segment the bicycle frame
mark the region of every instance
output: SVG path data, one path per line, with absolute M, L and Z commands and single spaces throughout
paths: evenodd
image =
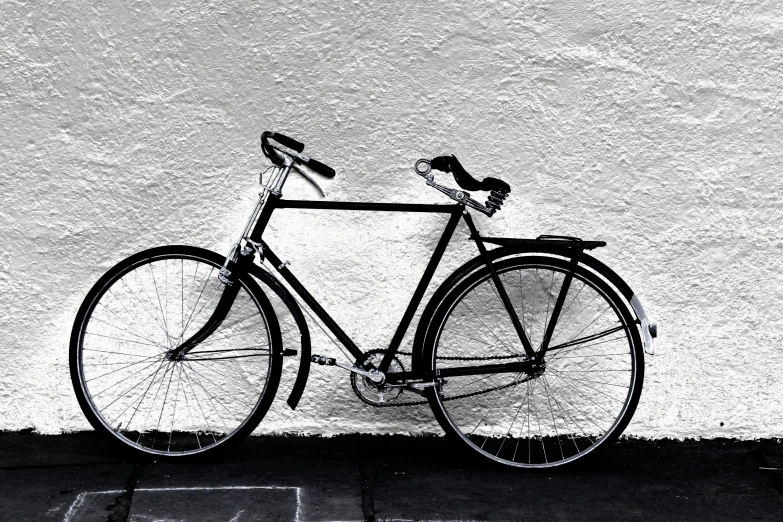
M 494 270 L 486 252 L 482 239 L 470 215 L 463 205 L 413 204 L 358 202 L 334 202 L 295 200 L 285 200 L 273 193 L 268 199 L 248 239 L 260 245 L 262 253 L 272 264 L 281 276 L 315 313 L 324 324 L 355 358 L 357 366 L 365 367 L 365 355 L 328 313 L 307 290 L 262 238 L 265 229 L 273 212 L 278 209 L 291 209 L 400 212 L 446 214 L 450 217 L 387 349 L 378 370 L 386 373 L 405 335 L 459 222 L 463 218 L 471 233 L 471 238 L 476 244 L 480 253 L 486 257 L 486 261 L 505 306 L 515 325 L 528 359 L 522 362 L 449 369 L 448 374 L 467 375 L 475 373 L 528 371 L 534 366 L 536 355 L 519 321 L 502 284 Z M 410 379 L 425 379 L 434 377 L 421 372 L 406 372 L 387 374 L 387 381 L 398 382 Z
M 463 193 L 455 199 L 457 204 L 420 204 L 283 200 L 281 190 L 293 166 L 293 160 L 288 157 L 269 187 L 264 186 L 264 190 L 239 242 L 232 249 L 220 275 L 226 289 L 213 315 L 201 329 L 170 354 L 172 359 L 180 358 L 214 331 L 226 316 L 233 302 L 232 284 L 240 273 L 249 273 L 266 281 L 291 310 L 300 328 L 306 323 L 296 302 L 287 290 L 272 276 L 254 265 L 252 255 L 254 251 L 270 261 L 274 268 L 355 359 L 356 369 L 377 370 L 383 373 L 387 382 L 394 383 L 417 381 L 432 382 L 449 376 L 512 372 L 532 374 L 543 368 L 544 357 L 572 280 L 577 265 L 583 250 L 606 245 L 601 242 L 558 236 L 542 236 L 536 239 L 518 239 L 482 237 L 465 206 L 472 199 Z M 263 234 L 274 211 L 287 208 L 317 210 L 402 212 L 446 214 L 450 217 L 380 364 L 376 367 L 366 359 L 365 355 L 263 240 Z M 437 375 L 430 371 L 415 371 L 388 373 L 390 365 L 396 354 L 458 224 L 460 217 L 464 220 L 476 245 L 483 263 L 512 322 L 524 351 L 515 362 L 439 369 Z M 523 245 L 571 258 L 570 270 L 566 273 L 550 317 L 542 343 L 535 349 L 531 344 L 493 264 L 494 251 L 488 252 L 484 243 L 518 247 Z M 301 395 L 309 372 L 309 333 L 302 344 L 302 356 L 299 373 L 288 404 L 293 408 Z M 240 252 L 241 239 L 247 242 Z

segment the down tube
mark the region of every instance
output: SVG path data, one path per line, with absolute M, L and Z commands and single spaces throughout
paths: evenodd
M 264 254 L 272 263 L 276 267 L 278 272 L 292 288 L 316 314 L 345 347 L 346 347 L 357 360 L 361 360 L 363 353 L 334 320 L 320 305 L 316 300 L 290 271 L 286 265 L 282 263 L 279 257 L 262 241 Z

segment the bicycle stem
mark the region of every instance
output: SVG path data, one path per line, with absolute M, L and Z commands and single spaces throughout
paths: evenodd
M 232 269 L 227 271 L 225 279 L 220 279 L 224 286 L 223 292 L 214 311 L 204 325 L 194 334 L 174 350 L 169 351 L 169 359 L 174 361 L 181 360 L 184 356 L 218 329 L 228 315 L 239 292 L 239 272 L 247 272 L 247 265 L 253 264 L 253 252 L 247 253 L 242 252 L 236 262 L 226 263 Z

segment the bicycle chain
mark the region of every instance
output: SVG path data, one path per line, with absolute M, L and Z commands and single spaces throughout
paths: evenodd
M 532 377 L 527 377 L 524 379 L 492 388 L 455 396 L 453 397 L 443 397 L 443 402 L 467 398 L 484 394 L 518 385 L 529 381 Z M 438 357 L 439 359 L 458 360 L 487 360 L 500 359 L 517 358 L 517 356 L 511 355 L 509 356 L 485 357 Z M 375 407 L 383 408 L 386 407 L 398 407 L 428 404 L 428 400 L 398 403 L 393 403 L 373 405 Z M 410 352 L 399 351 L 396 353 L 403 355 L 414 355 Z

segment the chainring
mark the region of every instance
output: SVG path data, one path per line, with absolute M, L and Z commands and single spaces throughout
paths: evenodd
M 350 373 L 350 377 L 353 390 L 362 401 L 373 406 L 385 406 L 398 400 L 401 396 L 403 392 L 403 386 L 392 386 L 385 383 L 379 386 L 366 377 L 354 373 Z M 365 353 L 365 361 L 371 362 L 375 367 L 379 366 L 385 354 L 385 350 L 372 350 Z M 405 371 L 404 366 L 398 358 L 394 357 L 391 362 L 388 371 L 396 373 Z

